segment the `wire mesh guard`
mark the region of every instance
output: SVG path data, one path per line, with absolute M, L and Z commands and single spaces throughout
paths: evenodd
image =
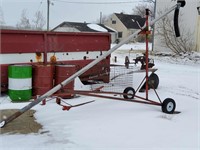
M 133 66 L 131 66 L 128 68 L 127 68 L 124 66 L 111 66 L 110 69 L 110 82 L 108 83 L 95 84 L 91 85 L 91 90 L 94 90 L 100 87 L 104 87 L 100 90 L 104 91 L 109 92 L 120 92 L 122 93 L 126 87 L 132 87 L 133 85 L 133 73 L 137 68 Z

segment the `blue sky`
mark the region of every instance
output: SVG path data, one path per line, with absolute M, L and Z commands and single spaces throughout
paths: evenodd
M 123 11 L 123 12 L 128 13 L 132 13 L 132 9 L 142 0 L 51 0 L 51 4 L 52 2 L 54 4 L 50 6 L 50 28 L 53 28 L 64 21 L 85 22 L 83 21 L 90 22 L 94 22 L 98 19 L 100 18 L 100 13 L 101 11 L 103 15 L 108 15 L 114 13 L 114 12 L 119 13 Z M 32 20 L 36 11 L 41 11 L 45 14 L 44 15 L 46 19 L 47 9 L 47 0 L 0 0 L 0 3 L 6 25 L 10 25 L 15 26 L 20 20 L 21 14 L 23 9 L 27 9 L 27 15 L 30 20 Z

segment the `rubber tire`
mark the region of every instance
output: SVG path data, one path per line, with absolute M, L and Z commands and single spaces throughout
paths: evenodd
M 4 119 L 1 123 L 0 121 L 0 128 L 2 128 L 6 125 L 6 121 Z
M 153 88 L 156 89 L 158 88 L 159 82 L 159 78 L 157 74 L 153 73 L 149 76 L 149 82 L 148 86 L 153 89 Z M 153 86 L 151 86 L 150 82 L 151 84 L 152 82 Z
M 131 97 L 128 95 L 123 95 L 124 99 L 134 99 L 135 93 L 136 93 L 134 89 L 135 88 L 129 87 L 128 87 L 124 89 L 123 93 L 125 94 L 132 94 Z M 131 92 L 132 93 L 130 93 L 130 92 Z
M 170 98 L 167 98 L 163 101 L 162 106 L 162 112 L 169 114 L 173 114 L 175 110 L 176 106 L 176 104 L 174 100 Z
M 159 78 L 157 74 L 153 73 L 149 76 L 149 82 L 148 80 L 149 85 L 148 83 L 149 90 L 151 87 L 153 89 L 157 89 L 159 84 Z M 145 92 L 146 86 L 146 81 L 140 89 L 139 92 Z M 152 87 L 150 83 L 151 83 L 152 81 L 153 85 Z

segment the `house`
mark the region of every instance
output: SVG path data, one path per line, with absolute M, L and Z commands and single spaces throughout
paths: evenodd
M 118 32 L 118 40 L 120 41 L 126 38 L 132 34 L 137 30 L 144 26 L 145 22 L 145 18 L 140 17 L 142 16 L 137 15 L 133 15 L 121 13 L 113 13 L 109 18 L 104 24 L 112 28 Z
M 52 31 L 63 32 L 109 32 L 111 35 L 111 41 L 112 43 L 116 41 L 117 34 L 115 30 L 111 29 L 111 28 L 106 26 L 102 24 L 89 23 L 83 22 L 85 23 L 75 22 L 64 22 L 62 23 L 53 29 L 52 30 Z
M 188 37 L 188 40 L 190 40 L 192 44 L 190 46 L 192 50 L 200 52 L 200 0 L 193 0 L 191 1 L 186 1 L 186 5 L 182 8 L 180 8 L 179 18 L 179 22 L 180 32 L 181 36 L 185 36 L 184 35 Z M 177 1 L 167 0 L 157 0 L 156 3 L 156 15 L 158 18 L 158 12 L 163 11 L 161 12 L 165 12 L 164 10 L 168 9 L 177 4 Z M 160 40 L 160 39 L 159 35 L 155 34 L 154 43 L 154 48 L 152 48 L 156 51 L 160 51 L 164 50 L 164 51 L 168 50 L 166 47 L 165 48 Z M 171 15 L 173 18 L 173 13 L 172 13 L 168 15 L 169 16 Z M 191 33 L 189 34 L 191 35 L 186 35 L 187 32 Z M 155 27 L 156 29 L 156 26 Z

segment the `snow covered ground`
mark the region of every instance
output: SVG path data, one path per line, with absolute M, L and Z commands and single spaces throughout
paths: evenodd
M 161 80 L 157 91 L 162 100 L 169 97 L 173 98 L 176 102 L 177 106 L 176 110 L 181 111 L 181 114 L 172 115 L 162 113 L 160 106 L 154 106 L 113 100 L 82 96 L 66 101 L 72 104 L 76 104 L 92 100 L 95 100 L 95 102 L 79 107 L 73 108 L 69 111 L 64 111 L 53 101 L 48 102 L 45 106 L 38 105 L 33 108 L 36 112 L 35 116 L 38 122 L 43 125 L 43 129 L 39 133 L 35 134 L 22 135 L 20 134 L 6 134 L 0 135 L 0 147 L 4 150 L 76 150 L 200 150 L 200 72 L 199 61 L 194 62 L 190 61 L 185 63 L 186 59 L 176 58 L 176 60 L 170 59 L 170 57 L 155 57 L 151 56 L 155 59 L 156 68 L 158 68 L 157 74 Z M 129 53 L 130 47 L 133 49 L 145 49 L 144 44 L 137 44 L 133 45 L 126 45 L 113 53 L 111 59 L 112 64 L 115 56 L 117 56 L 119 64 L 124 64 L 124 57 L 128 55 L 135 58 L 135 53 Z M 4 95 L 0 99 L 0 109 L 21 108 L 29 103 L 11 103 L 8 97 Z M 149 98 L 154 99 L 156 98 L 153 90 L 149 90 Z

